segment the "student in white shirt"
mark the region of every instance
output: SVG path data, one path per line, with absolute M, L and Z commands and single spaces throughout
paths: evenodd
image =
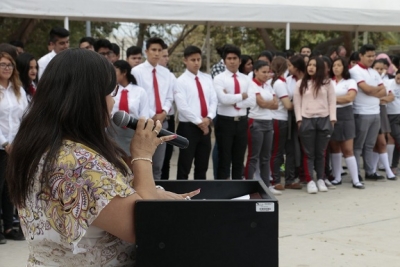
M 353 188 L 364 189 L 364 185 L 359 180 L 356 158 L 354 157 L 353 146 L 353 140 L 355 136 L 355 125 L 352 105 L 357 93 L 357 86 L 355 81 L 349 77 L 350 75 L 346 61 L 342 58 L 336 58 L 333 62 L 333 66 L 331 71 L 332 81 L 336 92 L 337 112 L 337 121 L 334 128 L 330 142 L 332 171 L 333 172 L 334 180 L 330 182 L 334 185 L 340 185 L 342 182 L 341 174 L 342 164 L 342 152 L 344 157 L 352 179 Z
M 2 209 L 3 219 L 3 227 L 4 231 L 0 233 L 0 244 L 6 243 L 6 239 L 25 240 L 23 234 L 13 229 L 13 217 L 14 209 L 9 197 L 5 174 L 8 157 L 12 149 L 14 139 L 18 131 L 22 117 L 28 105 L 26 95 L 24 90 L 21 86 L 16 68 L 15 62 L 11 56 L 4 52 L 0 52 L 0 209 Z
M 305 172 L 300 170 L 304 167 L 301 161 L 301 151 L 299 139 L 298 134 L 298 129 L 295 116 L 293 109 L 292 111 L 288 111 L 288 140 L 286 144 L 285 152 L 286 156 L 285 177 L 285 189 L 302 189 L 302 185 L 294 180 L 298 178 L 301 180 L 305 180 L 304 175 L 300 176 Z M 294 91 L 296 87 L 297 81 L 302 79 L 306 70 L 306 66 L 302 55 L 294 55 L 287 61 L 288 69 L 290 76 L 286 78 L 286 80 L 289 98 L 293 101 L 293 97 Z
M 387 95 L 380 98 L 380 117 L 381 123 L 379 133 L 375 145 L 373 155 L 373 172 L 376 173 L 377 168 L 379 160 L 382 166 L 386 173 L 387 180 L 395 180 L 397 179 L 395 175 L 392 171 L 390 167 L 389 154 L 388 156 L 387 147 L 386 136 L 391 132 L 389 119 L 388 118 L 386 105 L 394 100 L 394 96 L 391 91 L 388 85 L 390 81 L 386 73 L 387 67 L 383 66 L 386 65 L 383 63 L 384 59 L 374 61 L 372 68 L 378 72 L 382 79 L 386 89 Z
M 169 178 L 170 166 L 170 161 L 172 157 L 174 146 L 170 144 L 167 144 L 166 147 L 165 155 L 162 170 L 161 180 L 168 180 Z M 168 113 L 166 119 L 168 123 L 168 128 L 167 130 L 172 133 L 175 133 L 175 106 L 173 103 Z M 163 48 L 160 59 L 158 63 L 160 65 L 168 69 L 169 55 L 168 47 L 166 44 Z M 171 71 L 170 74 L 173 80 L 177 79 L 176 78 L 175 76 Z
M 149 112 L 149 117 L 155 121 L 159 120 L 163 125 L 164 130 L 168 128 L 168 122 L 165 120 L 170 109 L 171 109 L 173 100 L 173 91 L 176 81 L 171 75 L 170 71 L 166 68 L 158 64 L 163 48 L 165 45 L 164 41 L 160 38 L 156 37 L 151 37 L 146 42 L 146 48 L 145 52 L 147 57 L 146 61 L 132 69 L 132 73 L 136 79 L 139 86 L 145 89 L 147 96 L 148 94 Z M 157 147 L 157 149 L 153 156 L 153 171 L 154 179 L 159 180 L 161 179 L 162 166 L 164 161 L 166 145 L 165 142 Z
M 132 46 L 126 50 L 126 59 L 127 61 L 131 66 L 133 68 L 142 63 L 142 47 Z
M 193 46 L 188 46 L 184 51 L 184 63 L 186 66 L 186 70 L 177 80 L 176 87 L 174 93 L 175 100 L 179 113 L 179 124 L 177 130 L 178 134 L 186 137 L 189 141 L 189 146 L 185 149 L 180 149 L 177 172 L 177 179 L 188 179 L 192 164 L 194 159 L 194 179 L 206 179 L 206 175 L 211 149 L 211 130 L 210 123 L 215 116 L 218 102 L 212 80 L 210 76 L 199 71 L 202 62 L 201 58 L 202 54 L 200 48 Z
M 115 102 L 112 111 L 114 115 L 117 111 L 122 110 L 126 112 L 131 116 L 137 119 L 141 117 L 148 118 L 149 116 L 149 108 L 147 95 L 144 89 L 138 86 L 135 78 L 131 73 L 131 68 L 128 62 L 121 60 L 117 60 L 114 64 L 118 86 L 114 98 Z M 113 129 L 109 129 L 109 134 L 114 138 L 117 143 L 125 152 L 128 156 L 126 162 L 130 163 L 130 143 L 134 134 L 134 130 L 127 128 L 118 127 L 114 125 Z
M 389 88 L 392 92 L 395 98 L 394 101 L 387 104 L 387 110 L 388 118 L 390 122 L 391 131 L 390 135 L 395 141 L 396 146 L 396 150 L 393 154 L 393 158 L 391 167 L 393 172 L 396 173 L 399 160 L 400 136 L 400 69 L 396 73 L 395 78 L 391 80 L 389 84 Z
M 245 172 L 245 177 L 248 179 L 253 179 L 258 165 L 260 170 L 260 177 L 269 188 L 273 194 L 279 195 L 282 193 L 274 189 L 270 184 L 270 162 L 271 150 L 273 143 L 273 135 L 272 114 L 271 110 L 278 108 L 278 101 L 272 88 L 266 83 L 270 76 L 270 69 L 268 61 L 255 61 L 254 68 L 255 77 L 251 83 L 248 92 L 250 105 L 248 127 L 248 154 Z
M 355 119 L 356 131 L 356 135 L 354 141 L 354 153 L 358 164 L 358 168 L 360 168 L 360 159 L 361 153 L 363 154 L 365 173 L 365 179 L 374 180 L 384 179 L 384 177 L 374 172 L 373 163 L 373 151 L 379 131 L 381 122 L 380 117 L 380 98 L 386 96 L 386 89 L 378 72 L 371 67 L 375 59 L 375 46 L 368 44 L 361 46 L 359 52 L 360 62 L 350 69 L 351 78 L 355 80 L 358 86 L 358 92 L 353 104 L 353 110 Z
M 248 87 L 251 81 L 247 76 L 238 71 L 241 53 L 240 49 L 234 46 L 228 46 L 224 51 L 223 57 L 226 68 L 226 70 L 218 75 L 214 79 L 214 87 L 216 91 L 218 99 L 217 120 L 215 127 L 215 132 L 218 145 L 218 172 L 217 179 L 228 179 L 226 176 L 232 164 L 232 170 L 231 179 L 242 179 L 243 162 L 247 144 L 247 114 L 245 105 L 239 106 L 239 103 L 248 98 Z
M 284 74 L 287 69 L 287 60 L 280 55 L 272 60 L 271 69 L 274 75 L 271 84 L 273 90 L 279 101 L 278 109 L 271 111 L 273 122 L 273 143 L 271 155 L 271 160 L 270 164 L 271 168 L 271 175 L 275 184 L 274 187 L 277 190 L 284 190 L 284 186 L 281 183 L 280 167 L 285 162 L 284 157 L 285 149 L 288 138 L 288 111 L 293 109 L 293 105 L 289 97 L 288 88 Z M 293 165 L 287 166 L 284 167 L 294 167 Z
M 40 79 L 49 62 L 51 61 L 54 56 L 64 50 L 69 48 L 69 35 L 70 35 L 69 31 L 64 28 L 60 27 L 53 27 L 49 33 L 50 37 L 50 45 L 52 45 L 53 49 L 53 50 L 38 60 L 39 69 L 38 78 Z

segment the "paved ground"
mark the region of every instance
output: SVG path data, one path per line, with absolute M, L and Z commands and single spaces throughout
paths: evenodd
M 305 190 L 285 190 L 282 196 L 278 196 L 280 213 L 279 217 L 280 223 L 279 235 L 280 267 L 339 267 L 343 266 L 358 267 L 393 267 L 400 266 L 400 211 L 399 207 L 400 197 L 400 181 L 366 182 L 366 190 L 357 190 L 352 188 L 348 177 L 345 177 L 343 184 L 336 189 L 314 195 L 307 194 Z M 10 241 L 4 245 L 0 245 L 0 267 L 14 267 L 25 266 L 28 253 L 26 241 L 15 242 Z M 176 176 L 176 163 L 171 170 L 172 177 Z M 177 150 L 173 157 L 172 162 L 177 163 Z M 208 177 L 212 177 L 211 163 L 208 173 Z

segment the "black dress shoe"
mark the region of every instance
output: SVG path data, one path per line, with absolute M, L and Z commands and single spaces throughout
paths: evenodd
M 361 175 L 358 175 L 358 177 L 360 182 L 364 181 L 364 180 Z
M 18 231 L 14 229 L 13 229 L 7 233 L 4 233 L 5 238 L 8 239 L 12 240 L 19 241 L 25 240 L 25 238 L 22 232 L 20 231 Z
M 387 177 L 387 180 L 394 181 L 398 180 L 397 179 L 397 177 L 395 176 L 391 177 Z
M 336 186 L 337 185 L 341 185 L 342 183 L 342 181 L 339 181 L 339 182 L 335 180 L 331 181 L 331 185 L 332 184 Z
M 354 185 L 356 184 L 352 184 L 353 188 L 360 189 L 365 189 L 365 186 L 364 185 L 360 183 L 361 184 Z
M 0 235 L 0 244 L 6 244 L 7 242 L 7 241 L 3 234 L 1 232 Z
M 366 180 L 383 180 L 385 177 L 381 175 L 376 174 L 378 173 L 374 173 L 370 175 L 366 174 L 365 177 Z
M 344 171 L 344 172 L 341 173 L 341 176 L 344 176 L 348 174 L 348 173 Z

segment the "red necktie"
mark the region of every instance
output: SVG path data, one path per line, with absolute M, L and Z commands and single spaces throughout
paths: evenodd
M 36 89 L 32 83 L 31 85 L 30 85 L 28 90 L 31 96 L 33 96 L 35 94 L 36 90 Z
M 157 114 L 163 113 L 162 112 L 162 108 L 160 98 L 158 84 L 156 74 L 156 69 L 154 68 L 152 72 L 153 72 L 153 83 L 155 99 L 156 113 Z
M 127 89 L 123 89 L 121 93 L 121 96 L 119 106 L 119 110 L 127 112 L 129 115 L 128 98 L 128 91 Z
M 237 77 L 236 72 L 234 75 L 233 73 L 234 84 L 234 88 L 235 92 L 233 93 L 237 94 L 240 94 L 240 86 L 239 82 L 236 77 Z M 238 110 L 240 110 L 240 108 L 237 108 L 235 105 L 235 109 Z
M 198 91 L 200 103 L 201 109 L 201 114 L 202 118 L 203 118 L 207 117 L 208 113 L 207 107 L 203 90 L 200 82 L 197 76 L 195 78 Z

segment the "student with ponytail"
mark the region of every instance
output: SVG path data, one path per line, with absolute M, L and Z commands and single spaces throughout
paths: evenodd
M 287 61 L 285 58 L 278 56 L 271 62 L 271 69 L 274 75 L 271 85 L 275 94 L 279 100 L 278 109 L 271 111 L 273 120 L 273 129 L 274 131 L 270 165 L 272 178 L 275 184 L 274 188 L 277 190 L 284 190 L 284 186 L 281 184 L 280 171 L 280 167 L 284 162 L 284 158 L 285 148 L 288 137 L 288 110 L 293 110 L 293 105 L 289 97 L 286 80 L 284 75 L 287 69 Z
M 261 178 L 270 189 L 273 194 L 279 195 L 282 193 L 274 189 L 270 184 L 270 159 L 273 136 L 272 116 L 271 109 L 278 109 L 278 102 L 271 87 L 266 83 L 270 76 L 270 72 L 269 62 L 259 60 L 254 63 L 254 77 L 249 87 L 249 106 L 250 106 L 248 126 L 248 156 L 245 171 L 245 177 L 248 179 L 253 179 L 257 168 L 257 164 L 259 165 Z
M 114 98 L 115 102 L 114 106 L 112 110 L 112 114 L 120 110 L 123 110 L 136 119 L 142 117 L 149 118 L 149 108 L 147 95 L 144 89 L 138 86 L 135 77 L 131 73 L 131 67 L 127 61 L 119 60 L 113 63 L 116 71 L 116 75 L 118 86 L 117 93 Z M 118 145 L 130 156 L 130 152 L 129 150 L 134 130 L 127 128 L 121 128 L 114 125 L 113 129 L 109 129 L 110 136 L 113 136 Z

